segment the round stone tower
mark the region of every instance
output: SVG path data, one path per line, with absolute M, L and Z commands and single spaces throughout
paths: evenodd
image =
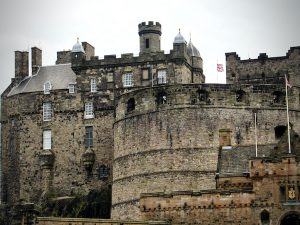
M 139 30 L 140 42 L 140 54 L 143 53 L 147 53 L 160 51 L 160 44 L 161 28 L 161 24 L 157 22 L 155 24 L 153 21 L 149 21 L 148 24 L 145 22 L 140 23 L 138 26 Z

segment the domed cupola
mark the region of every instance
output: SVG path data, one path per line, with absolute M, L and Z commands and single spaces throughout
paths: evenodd
M 182 35 L 181 36 L 180 30 L 179 28 L 179 32 L 176 36 L 174 40 L 173 44 L 178 44 L 185 43 L 186 44 L 187 43 Z
M 191 39 L 191 37 L 187 47 L 187 52 L 189 56 L 200 57 L 201 57 L 199 50 L 192 44 Z
M 73 53 L 77 52 L 81 52 L 85 53 L 84 49 L 83 48 L 83 47 L 79 41 L 79 38 L 77 38 L 77 43 L 73 45 L 72 52 L 75 52 Z

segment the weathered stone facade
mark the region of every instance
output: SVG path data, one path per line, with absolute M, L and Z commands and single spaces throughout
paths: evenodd
M 290 122 L 295 132 L 300 134 L 299 105 L 300 47 L 292 47 L 286 56 L 273 58 L 262 55 L 257 59 L 240 60 L 236 53 L 226 53 L 227 75 L 227 84 L 205 84 L 201 54 L 191 43 L 187 44 L 180 32 L 175 38 L 172 51 L 166 55 L 160 48 L 161 24 L 151 22 L 139 24 L 140 46 L 140 55 L 122 54 L 119 59 L 114 55 L 106 55 L 101 59 L 94 55 L 94 47 L 86 42 L 74 44 L 73 50 L 58 52 L 56 66 L 41 66 L 41 50 L 32 47 L 34 76 L 28 77 L 28 52 L 16 52 L 16 75 L 11 84 L 1 96 L 2 102 L 1 122 L 2 126 L 2 188 L 1 199 L 9 208 L 22 203 L 33 203 L 38 206 L 45 195 L 52 193 L 56 198 L 65 196 L 86 195 L 91 191 L 112 187 L 112 210 L 111 215 L 113 219 L 149 220 L 171 220 L 175 223 L 204 224 L 232 224 L 231 214 L 242 216 L 235 221 L 251 221 L 251 217 L 259 215 L 262 208 L 281 215 L 285 211 L 264 203 L 262 207 L 252 203 L 260 196 L 255 188 L 272 182 L 247 176 L 255 168 L 246 166 L 250 158 L 255 156 L 255 133 L 254 112 L 257 116 L 258 157 L 273 157 L 274 149 L 284 132 L 286 125 L 286 108 L 284 74 L 295 84 L 289 91 Z M 224 193 L 220 189 L 222 181 L 228 178 L 231 182 L 245 184 L 244 192 L 232 189 L 229 196 L 220 201 L 224 207 L 216 208 L 215 204 Z M 215 220 L 205 216 L 210 209 L 213 213 Z M 236 204 L 244 204 L 239 211 L 230 208 L 237 208 Z M 170 192 L 174 198 L 167 199 Z M 293 209 L 299 212 L 299 205 Z M 266 198 L 266 202 L 275 201 Z M 222 221 L 223 216 L 229 219 Z

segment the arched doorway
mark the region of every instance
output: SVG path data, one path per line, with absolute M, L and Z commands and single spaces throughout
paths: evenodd
M 295 212 L 291 212 L 291 213 L 286 214 L 281 221 L 280 225 L 300 225 L 300 213 Z

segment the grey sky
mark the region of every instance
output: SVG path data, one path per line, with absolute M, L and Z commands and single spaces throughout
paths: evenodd
M 225 64 L 225 52 L 236 51 L 241 58 L 256 58 L 260 52 L 265 52 L 270 56 L 276 56 L 285 55 L 290 46 L 300 46 L 300 0 L 294 0 L 194 0 L 153 0 L 149 1 L 141 0 L 87 0 L 83 1 L 75 0 L 53 0 L 49 1 L 37 0 L 1 0 L 0 5 L 0 72 L 1 76 L 0 85 L 0 94 L 9 84 L 11 79 L 14 75 L 14 50 L 27 50 L 32 46 L 42 47 L 43 53 L 43 65 L 50 65 L 55 63 L 57 51 L 72 48 L 78 36 L 81 41 L 87 41 L 96 48 L 96 54 L 101 58 L 106 54 L 133 53 L 137 55 L 139 51 L 139 40 L 137 28 L 138 23 L 151 20 L 160 22 L 162 26 L 162 49 L 168 52 L 172 47 L 172 43 L 180 28 L 183 35 L 188 42 L 190 32 L 192 36 L 192 42 L 199 50 L 203 59 L 206 82 L 225 82 L 225 73 L 220 73 L 217 80 L 216 66 L 217 62 Z

